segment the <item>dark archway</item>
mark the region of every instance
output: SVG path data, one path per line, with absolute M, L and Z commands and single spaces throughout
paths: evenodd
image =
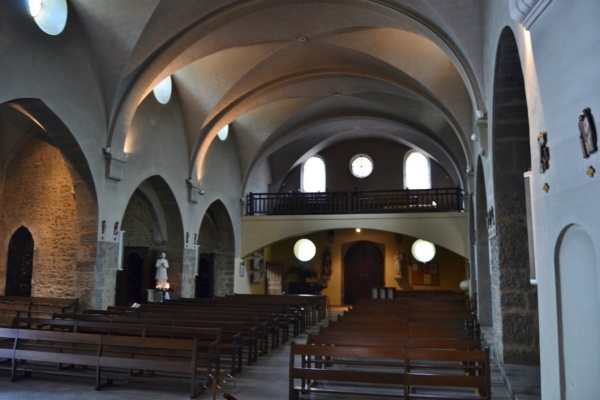
M 195 298 L 210 298 L 214 297 L 214 264 L 215 254 L 201 254 L 198 263 L 198 273 L 195 282 L 196 283 L 195 294 Z
M 199 273 L 207 267 L 206 262 L 212 263 L 212 276 L 206 277 L 213 282 L 201 282 L 205 287 L 201 289 L 210 295 L 221 296 L 233 294 L 234 288 L 235 244 L 233 226 L 229 213 L 223 203 L 219 199 L 210 205 L 205 214 L 200 227 L 198 244 L 200 252 L 205 257 L 200 257 L 198 268 Z M 200 289 L 196 287 L 196 292 Z M 197 279 L 196 284 L 199 283 Z
M 531 151 L 529 142 L 529 122 L 524 79 L 517 45 L 512 29 L 505 28 L 500 37 L 497 51 L 494 84 L 493 129 L 493 152 L 494 204 L 490 205 L 486 218 L 490 227 L 489 238 L 490 249 L 493 331 L 496 356 L 505 363 L 529 364 L 539 364 L 537 297 L 536 288 L 529 284 L 529 256 L 525 189 L 523 173 L 531 169 Z
M 349 305 L 355 304 L 361 298 L 371 298 L 373 287 L 383 287 L 385 282 L 384 271 L 384 253 L 378 244 L 368 241 L 359 241 L 353 243 L 346 251 L 343 259 L 344 271 L 344 304 Z
M 27 297 L 31 296 L 31 284 L 33 268 L 33 261 L 34 243 L 32 235 L 27 228 L 21 226 L 12 236 L 9 243 L 8 255 L 7 272 L 6 289 L 5 294 L 8 296 L 20 296 Z

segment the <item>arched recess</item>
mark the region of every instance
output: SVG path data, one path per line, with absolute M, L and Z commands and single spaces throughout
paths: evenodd
M 600 315 L 599 278 L 597 267 L 597 257 L 592 237 L 584 228 L 578 225 L 572 225 L 565 228 L 559 237 L 555 251 L 556 283 L 558 312 L 559 350 L 561 386 L 561 399 L 600 399 L 600 386 L 596 383 L 600 369 L 600 349 L 597 332 L 600 328 Z
M 35 238 L 36 247 L 33 262 L 33 278 L 32 295 L 44 297 L 61 297 L 78 298 L 81 309 L 91 307 L 96 289 L 94 284 L 97 244 L 98 209 L 95 188 L 88 162 L 76 139 L 59 117 L 41 101 L 36 99 L 19 99 L 0 105 L 2 149 L 0 153 L 0 180 L 1 184 L 0 203 L 0 246 L 7 248 L 11 233 L 21 226 L 26 226 Z M 0 279 L 4 279 L 6 262 L 0 262 Z
M 505 28 L 501 33 L 497 50 L 494 83 L 493 122 L 493 148 L 494 205 L 489 205 L 487 221 L 490 227 L 491 285 L 492 291 L 494 350 L 499 359 L 506 363 L 527 364 L 539 364 L 539 352 L 537 298 L 537 289 L 529 284 L 528 245 L 526 203 L 523 173 L 531 169 L 531 150 L 529 144 L 529 124 L 524 79 L 517 44 L 511 28 Z
M 169 265 L 168 274 L 168 282 L 173 291 L 172 297 L 180 296 L 182 288 L 183 264 L 183 254 L 182 250 L 184 246 L 182 217 L 175 198 L 170 188 L 163 178 L 159 176 L 152 176 L 138 186 L 130 199 L 123 218 L 122 228 L 124 232 L 122 261 L 123 271 L 118 271 L 115 294 L 115 304 L 126 304 L 136 300 L 141 296 L 142 303 L 146 301 L 145 290 L 155 288 L 155 263 L 160 253 L 166 253 Z
M 33 268 L 34 241 L 32 236 L 27 228 L 22 226 L 15 231 L 10 240 L 8 251 L 7 274 L 5 296 L 22 296 L 27 297 L 31 296 L 31 284 Z
M 476 274 L 477 300 L 476 298 L 478 320 L 483 328 L 492 327 L 492 303 L 491 292 L 492 294 L 490 268 L 488 225 L 487 221 L 488 213 L 488 208 L 486 194 L 485 178 L 481 160 L 479 158 L 476 173 L 476 194 L 475 211 L 476 237 L 475 248 L 476 266 L 475 270 Z
M 219 296 L 229 295 L 234 293 L 234 280 L 235 240 L 233 227 L 230 216 L 224 204 L 219 199 L 210 205 L 205 214 L 200 227 L 198 238 L 199 254 L 198 267 L 200 272 L 200 268 L 207 269 L 206 262 L 212 263 L 212 295 Z M 211 283 L 202 283 L 210 285 Z

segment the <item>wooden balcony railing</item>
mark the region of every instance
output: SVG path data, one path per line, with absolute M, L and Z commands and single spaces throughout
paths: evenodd
M 246 198 L 246 215 L 289 215 L 383 213 L 432 212 L 459 212 L 464 211 L 464 193 L 462 188 L 443 188 L 439 189 L 367 191 L 339 192 L 296 193 L 249 193 Z

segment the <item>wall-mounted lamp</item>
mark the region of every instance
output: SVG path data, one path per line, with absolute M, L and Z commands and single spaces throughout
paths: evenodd
M 434 244 L 430 242 L 424 240 L 418 239 L 413 244 L 411 250 L 413 257 L 417 260 L 421 262 L 426 263 L 432 260 L 436 253 L 436 249 Z
M 472 141 L 476 141 L 478 137 L 477 134 L 478 133 L 473 133 L 470 138 Z
M 357 228 L 355 229 L 356 233 L 360 233 L 361 232 L 361 228 Z

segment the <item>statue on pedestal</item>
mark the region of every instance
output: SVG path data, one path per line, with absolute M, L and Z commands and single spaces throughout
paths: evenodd
M 166 258 L 166 255 L 163 251 L 160 256 L 156 263 L 156 275 L 155 273 L 156 287 L 157 289 L 165 291 L 165 299 L 168 299 L 168 293 L 167 291 L 169 288 L 167 270 L 169 268 L 169 264 Z

